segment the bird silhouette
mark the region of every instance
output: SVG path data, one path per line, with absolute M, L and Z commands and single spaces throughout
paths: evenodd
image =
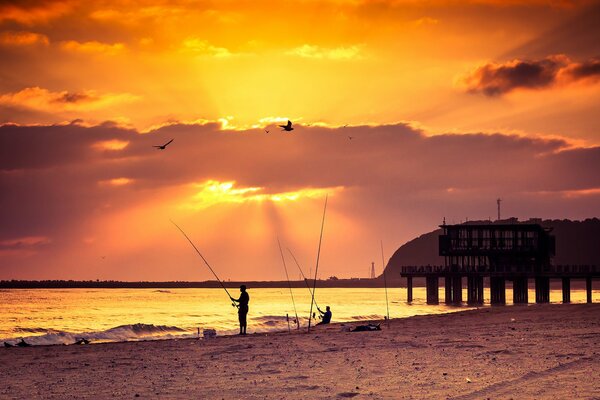
M 348 136 L 349 141 L 350 140 L 354 139 L 354 137 L 350 136 Z
M 267 133 L 267 135 L 270 131 L 265 129 L 265 133 Z
M 158 145 L 160 146 L 155 145 L 152 147 L 154 147 L 158 150 L 165 150 L 168 145 L 172 142 L 173 142 L 174 139 L 171 139 L 171 140 L 163 145 Z
M 288 119 L 287 125 L 279 125 L 279 127 L 283 128 L 282 131 L 291 131 L 295 128 L 292 127 L 292 122 L 289 120 Z

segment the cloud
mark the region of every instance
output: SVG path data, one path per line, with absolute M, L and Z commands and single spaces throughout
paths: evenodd
M 9 239 L 0 241 L 0 248 L 5 249 L 14 249 L 22 247 L 42 245 L 50 243 L 52 241 L 48 237 L 40 236 L 32 236 L 30 237 L 25 237 Z
M 439 22 L 439 20 L 435 18 L 429 17 L 424 17 L 411 21 L 413 25 L 418 27 L 432 25 L 437 25 Z
M 114 178 L 106 180 L 100 181 L 99 184 L 102 185 L 107 185 L 119 187 L 120 186 L 124 186 L 132 184 L 134 180 L 128 178 L 122 177 L 118 178 Z
M 25 46 L 30 46 L 37 45 L 48 46 L 50 42 L 47 36 L 42 34 L 32 32 L 20 31 L 12 32 L 14 31 L 6 31 L 1 33 L 0 34 L 0 45 L 7 46 L 16 46 L 20 47 Z
M 231 266 L 243 264 L 254 278 L 274 279 L 269 257 L 273 236 L 300 237 L 299 253 L 312 251 L 322 212 L 323 195 L 332 194 L 326 228 L 327 248 L 323 265 L 338 274 L 353 264 L 370 265 L 369 238 L 381 238 L 392 247 L 415 234 L 435 226 L 441 219 L 484 218 L 495 211 L 495 199 L 501 195 L 509 215 L 556 217 L 590 216 L 597 212 L 600 160 L 600 147 L 570 148 L 565 140 L 521 137 L 512 135 L 467 133 L 431 136 L 407 124 L 376 125 L 339 128 L 298 126 L 293 135 L 273 131 L 267 135 L 262 129 L 222 130 L 218 122 L 195 124 L 172 124 L 144 133 L 110 124 L 87 126 L 80 123 L 48 126 L 0 125 L 0 242 L 26 237 L 50 237 L 53 241 L 21 264 L 16 261 L 6 264 L 14 274 L 0 270 L 0 276 L 12 278 L 31 272 L 31 277 L 55 276 L 96 278 L 75 268 L 109 251 L 113 268 L 106 279 L 195 279 L 194 269 L 178 276 L 174 269 L 165 274 L 164 266 L 184 252 L 167 219 L 183 221 L 202 242 L 202 247 L 228 277 L 245 273 Z M 166 151 L 156 151 L 152 146 L 174 138 Z M 97 239 L 82 250 L 81 239 L 91 237 Z M 143 274 L 135 278 L 135 266 L 144 265 Z
M 555 83 L 558 72 L 563 68 L 568 65 L 568 58 L 559 56 L 553 56 L 551 57 L 537 61 L 529 61 L 515 60 L 501 64 L 491 63 L 478 67 L 472 74 L 465 78 L 465 82 L 469 92 L 477 93 L 479 92 L 489 96 L 498 96 L 520 88 L 533 89 L 538 89 L 550 86 Z
M 70 91 L 52 92 L 47 89 L 38 87 L 30 87 L 19 91 L 0 95 L 0 105 L 24 108 L 35 110 L 50 112 L 69 111 L 82 111 L 100 109 L 111 105 L 135 101 L 138 97 L 128 93 L 110 93 L 100 94 L 94 91 L 68 92 Z
M 600 75 L 600 59 L 595 58 L 579 63 L 571 60 L 563 55 L 553 55 L 540 60 L 531 61 L 525 60 L 514 60 L 504 63 L 489 63 L 481 66 L 463 79 L 468 91 L 472 93 L 482 93 L 490 97 L 499 96 L 520 89 L 542 89 L 551 87 L 558 83 L 566 84 L 585 79 L 597 79 Z
M 52 240 L 48 237 L 44 236 L 25 236 L 27 237 L 9 238 L 11 239 L 0 240 L 0 257 L 8 257 L 13 258 L 15 257 L 22 258 L 30 257 L 36 254 L 46 246 L 51 244 Z
M 119 151 L 124 149 L 129 145 L 129 141 L 117 140 L 118 139 L 114 139 L 110 140 L 105 140 L 97 142 L 93 144 L 93 147 L 104 151 L 108 150 L 109 151 Z
M 31 25 L 37 23 L 44 23 L 68 13 L 72 8 L 72 2 L 63 0 L 37 1 L 9 1 L 0 1 L 0 22 L 7 21 L 13 21 L 27 25 Z
M 314 45 L 304 44 L 285 53 L 289 55 L 293 55 L 305 58 L 307 58 L 337 60 L 348 60 L 361 58 L 361 46 L 355 45 L 347 47 L 326 48 Z
M 565 69 L 564 73 L 569 76 L 574 80 L 593 79 L 600 79 L 600 57 L 580 63 L 574 63 L 570 65 Z
M 214 46 L 207 41 L 196 37 L 189 37 L 183 41 L 181 47 L 182 51 L 187 52 L 193 53 L 198 55 L 218 57 L 219 58 L 229 57 L 233 54 L 226 48 Z
M 97 41 L 92 41 L 80 42 L 73 40 L 69 40 L 60 43 L 61 48 L 67 51 L 75 52 L 79 53 L 96 54 L 101 54 L 113 56 L 122 53 L 126 50 L 126 45 L 122 43 L 115 43 L 111 44 Z

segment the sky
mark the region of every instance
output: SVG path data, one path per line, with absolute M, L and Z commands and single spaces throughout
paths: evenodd
M 318 277 L 368 277 L 373 261 L 379 274 L 382 267 L 381 243 L 386 261 L 400 245 L 442 224 L 497 217 L 496 199 L 501 198 L 501 217 L 568 219 L 599 217 L 600 206 L 600 1 L 399 0 L 171 1 L 132 0 L 83 2 L 75 1 L 0 1 L 0 279 L 205 280 L 214 278 L 171 221 L 184 229 L 222 280 L 285 280 L 277 239 L 281 240 L 291 278 L 300 276 L 286 249 L 293 251 L 305 272 L 314 274 L 324 202 L 328 199 Z M 295 130 L 286 133 L 277 126 L 291 120 Z M 174 139 L 164 150 L 154 148 Z

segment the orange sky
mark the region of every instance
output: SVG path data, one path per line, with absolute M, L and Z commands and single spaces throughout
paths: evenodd
M 600 3 L 593 1 L 304 0 L 300 1 L 28 1 L 0 1 L 0 218 L 0 279 L 45 278 L 153 280 L 202 280 L 211 278 L 168 220 L 172 218 L 184 227 L 226 279 L 283 279 L 276 243 L 278 234 L 286 246 L 293 247 L 307 270 L 314 264 L 324 195 L 330 194 L 323 255 L 323 276 L 367 276 L 371 261 L 379 260 L 379 241 L 383 239 L 388 256 L 405 241 L 434 228 L 444 217 L 451 222 L 495 216 L 495 198 L 503 197 L 506 216 L 554 218 L 597 217 L 600 203 L 600 131 Z M 281 133 L 276 125 L 289 119 L 297 126 L 293 133 Z M 174 138 L 165 152 L 150 147 Z

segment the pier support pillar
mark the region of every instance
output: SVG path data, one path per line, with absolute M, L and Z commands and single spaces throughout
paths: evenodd
M 587 303 L 592 303 L 592 277 L 587 277 L 586 280 L 586 289 L 587 299 Z
M 513 278 L 513 304 L 528 304 L 528 278 L 519 278 Z
M 566 277 L 567 278 L 562 278 L 562 302 L 565 303 L 570 303 L 570 278 Z
M 535 281 L 536 303 L 549 303 L 550 287 L 550 282 L 549 278 L 545 277 L 535 277 Z
M 451 304 L 453 300 L 452 278 L 448 276 L 447 275 L 444 279 L 445 286 L 445 303 L 447 304 Z
M 413 300 L 413 278 L 412 276 L 408 276 L 406 279 L 407 279 L 407 302 L 411 303 Z
M 468 304 L 483 304 L 483 276 L 469 276 L 467 279 L 467 300 Z
M 452 280 L 452 303 L 457 304 L 463 303 L 462 302 L 462 277 L 460 276 L 456 276 L 451 278 Z
M 439 304 L 439 282 L 437 276 L 432 277 L 428 276 L 426 279 L 426 288 L 427 300 L 427 304 Z
M 506 304 L 505 283 L 505 278 L 497 277 L 490 277 L 490 294 L 491 304 L 502 304 L 502 305 Z

